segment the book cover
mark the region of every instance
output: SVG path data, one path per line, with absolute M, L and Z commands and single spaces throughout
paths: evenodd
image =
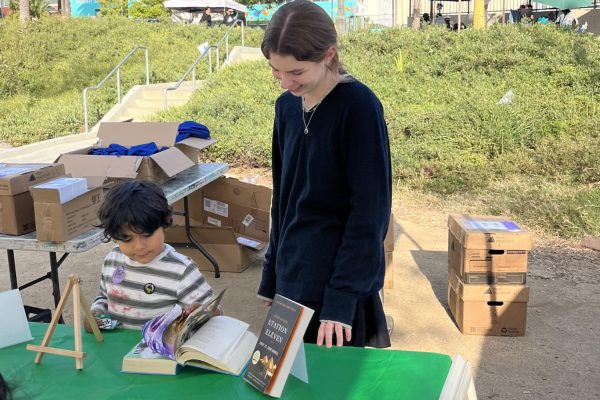
M 220 315 L 214 316 L 223 294 L 222 291 L 216 298 L 192 311 L 184 311 L 177 305 L 168 313 L 150 321 L 143 327 L 143 340 L 123 357 L 122 371 L 132 373 L 162 374 L 175 375 L 180 367 L 186 365 L 234 375 L 241 375 L 249 360 L 257 340 L 256 336 L 248 330 L 249 324 L 234 318 Z
M 244 375 L 244 379 L 261 392 L 276 397 L 280 396 L 288 376 L 305 331 L 314 311 L 280 295 L 276 295 L 269 310 L 252 355 L 252 359 Z

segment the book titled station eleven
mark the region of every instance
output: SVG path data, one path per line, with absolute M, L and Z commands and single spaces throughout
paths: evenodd
M 244 375 L 244 380 L 260 391 L 273 397 L 280 397 L 297 355 L 304 357 L 304 351 L 299 351 L 300 346 L 303 346 L 303 337 L 309 322 L 314 312 L 313 310 L 280 295 L 275 295 L 272 304 L 259 335 L 251 360 Z M 302 362 L 305 370 L 305 358 Z

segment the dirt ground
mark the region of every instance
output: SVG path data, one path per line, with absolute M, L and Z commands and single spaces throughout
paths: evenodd
M 534 232 L 534 247 L 529 256 L 529 271 L 527 281 L 531 291 L 528 306 L 527 331 L 524 337 L 498 337 L 462 335 L 449 314 L 447 302 L 447 216 L 449 212 L 464 212 L 459 209 L 432 210 L 426 205 L 413 205 L 395 199 L 393 208 L 395 219 L 394 281 L 395 287 L 384 292 L 384 304 L 387 314 L 394 319 L 392 349 L 443 353 L 451 356 L 458 353 L 471 363 L 478 399 L 600 399 L 600 349 L 598 337 L 600 330 L 600 252 L 583 248 L 575 244 Z M 257 254 L 247 270 L 238 274 L 224 272 L 219 280 L 207 271 L 206 276 L 216 289 L 229 288 L 223 302 L 226 313 L 249 322 L 255 333 L 262 324 L 266 311 L 255 295 L 260 276 L 262 254 Z M 96 294 L 101 261 L 112 245 L 106 244 L 85 253 L 71 254 L 61 268 L 60 277 L 63 288 L 69 273 L 76 272 L 82 277 L 84 294 L 90 302 Z M 47 253 L 16 252 L 18 279 L 21 284 L 46 273 L 48 268 Z M 25 304 L 41 307 L 52 307 L 49 280 L 21 291 Z M 263 170 L 232 170 L 230 174 L 254 183 L 270 185 L 270 174 Z M 0 292 L 9 288 L 6 254 L 0 257 Z M 70 304 L 65 314 L 67 322 L 72 321 Z

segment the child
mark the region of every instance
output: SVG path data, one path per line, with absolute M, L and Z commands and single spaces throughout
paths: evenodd
M 339 63 L 336 31 L 332 20 L 321 7 L 307 0 L 296 0 L 280 6 L 266 29 L 261 48 L 271 67 L 273 75 L 286 91 L 276 100 L 272 147 L 273 198 L 271 235 L 258 294 L 269 306 L 276 293 L 315 309 L 315 313 L 304 336 L 305 341 L 320 345 L 390 347 L 390 341 L 379 292 L 382 288 L 384 275 L 384 259 L 383 242 L 389 221 L 391 204 L 391 171 L 388 135 L 381 103 L 369 88 L 345 72 Z
M 172 224 L 172 214 L 162 190 L 153 183 L 144 181 L 127 181 L 116 186 L 109 191 L 99 211 L 100 227 L 104 229 L 105 241 L 114 240 L 117 245 L 105 258 L 101 271 L 100 292 L 91 307 L 93 314 L 98 317 L 103 314 L 108 318 L 96 320 L 102 328 L 102 322 L 119 321 L 125 328 L 141 329 L 145 322 L 155 317 L 166 313 L 176 304 L 180 304 L 183 308 L 196 306 L 213 297 L 213 291 L 195 263 L 189 258 L 176 252 L 170 245 L 164 243 L 165 235 L 164 229 Z

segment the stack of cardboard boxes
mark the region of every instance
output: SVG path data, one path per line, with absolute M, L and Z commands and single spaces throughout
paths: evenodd
M 527 265 L 528 252 L 531 248 L 531 236 L 514 222 L 502 217 L 457 214 L 448 216 L 448 270 L 449 274 L 448 299 L 450 310 L 461 332 L 466 334 L 512 336 L 521 336 L 525 334 L 529 289 L 526 285 Z
M 272 192 L 270 188 L 243 182 L 234 178 L 221 177 L 189 196 L 188 203 L 192 237 L 204 247 L 217 262 L 222 272 L 243 272 L 248 266 L 253 252 L 264 249 L 269 239 L 270 229 L 270 209 Z M 189 244 L 182 217 L 175 217 L 173 226 L 166 230 L 166 242 L 183 245 Z M 191 248 L 180 248 L 180 252 L 187 255 L 194 260 L 201 270 L 212 271 L 214 266 L 199 252 Z M 183 212 L 183 200 L 172 205 L 174 212 Z
M 30 187 L 57 177 L 64 175 L 65 171 L 63 166 L 59 164 L 0 164 L 0 233 L 14 235 L 20 235 L 35 231 L 35 221 L 33 201 L 30 191 Z

